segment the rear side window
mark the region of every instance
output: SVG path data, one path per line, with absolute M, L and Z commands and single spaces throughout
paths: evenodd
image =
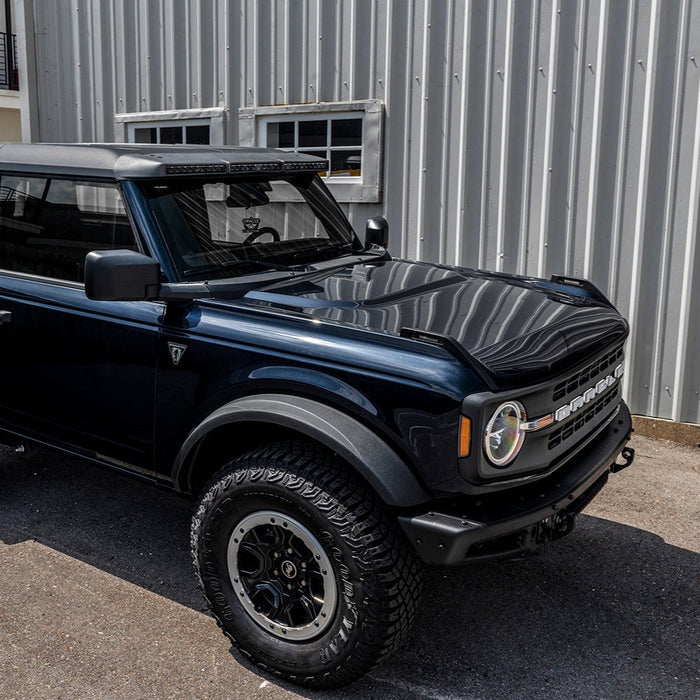
M 0 174 L 0 269 L 79 283 L 84 282 L 84 263 L 86 255 L 92 250 L 125 249 L 137 250 L 136 242 L 118 188 L 113 184 Z

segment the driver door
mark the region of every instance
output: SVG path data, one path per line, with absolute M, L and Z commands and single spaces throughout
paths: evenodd
M 163 305 L 149 302 L 99 302 L 88 300 L 84 293 L 83 270 L 85 255 L 93 249 L 138 248 L 116 184 L 63 180 L 0 174 L 0 311 L 6 311 L 0 333 L 0 428 L 19 436 L 25 436 L 132 471 L 153 473 L 153 411 L 155 392 L 156 342 Z

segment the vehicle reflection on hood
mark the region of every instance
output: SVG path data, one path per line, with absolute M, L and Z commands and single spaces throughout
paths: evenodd
M 560 288 L 537 279 L 397 260 L 346 267 L 321 279 L 301 281 L 250 293 L 245 297 L 245 303 L 295 311 L 323 320 L 399 336 L 405 328 L 452 338 L 467 353 L 487 369 L 498 385 L 504 387 L 545 378 L 566 369 L 567 365 L 596 353 L 616 340 L 622 341 L 627 333 L 627 324 L 613 308 L 581 295 L 574 288 L 569 295 Z

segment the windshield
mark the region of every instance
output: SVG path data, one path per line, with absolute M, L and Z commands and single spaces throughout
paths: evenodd
M 346 218 L 319 178 L 314 176 L 296 176 L 286 180 L 272 180 L 254 176 L 213 181 L 162 181 L 144 184 L 141 188 L 148 201 L 181 281 L 200 281 L 233 277 L 258 272 L 262 269 L 287 269 L 291 267 L 303 267 L 354 250 L 360 246 Z

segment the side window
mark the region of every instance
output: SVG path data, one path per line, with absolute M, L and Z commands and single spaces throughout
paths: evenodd
M 74 282 L 84 282 L 84 259 L 90 251 L 112 249 L 138 249 L 118 188 L 114 184 L 31 177 L 19 175 L 0 174 L 0 269 Z

